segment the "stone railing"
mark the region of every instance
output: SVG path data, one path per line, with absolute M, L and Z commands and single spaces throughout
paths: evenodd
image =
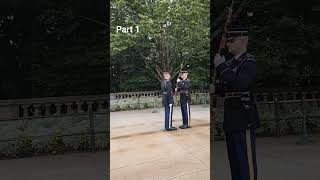
M 302 99 L 304 99 L 307 101 L 311 101 L 315 100 L 320 99 L 320 91 L 303 91 L 301 92 L 256 92 L 253 94 L 253 98 L 256 103 L 257 101 L 257 104 L 270 103 L 274 103 L 275 101 L 284 102 L 288 101 L 289 102 L 297 102 Z M 215 101 L 216 97 L 215 95 L 210 96 L 213 98 L 212 100 L 213 105 L 215 105 Z
M 89 108 L 91 107 L 93 112 L 105 111 L 109 109 L 107 100 L 109 99 L 109 95 L 98 95 L 96 96 L 79 96 L 61 97 L 43 98 L 27 99 L 5 100 L 0 100 L 0 120 L 11 119 L 25 118 L 30 117 L 53 116 L 62 116 L 72 114 L 76 114 L 87 113 Z
M 254 93 L 254 98 L 256 102 L 271 102 L 276 100 L 277 99 L 279 101 L 298 100 L 305 99 L 320 99 L 320 91 L 306 91 L 302 92 L 268 92 L 270 93 L 264 92 L 260 92 Z
M 257 132 L 261 132 L 261 135 L 266 136 L 274 135 L 278 136 L 286 134 L 296 134 L 298 133 L 304 135 L 311 132 L 320 132 L 320 91 L 315 90 L 311 91 L 291 92 L 257 92 L 252 95 L 257 105 L 260 116 L 261 124 L 260 122 L 261 127 L 259 128 Z M 223 109 L 221 105 L 222 99 L 216 99 L 213 95 L 212 102 L 213 108 L 211 108 L 212 120 L 215 124 L 214 126 L 219 135 L 222 131 L 222 126 L 223 118 L 221 109 Z M 219 103 L 214 104 L 214 101 L 216 101 Z M 214 108 L 216 104 L 218 108 Z
M 162 95 L 160 91 L 143 91 L 141 92 L 133 92 L 111 93 L 110 96 L 110 111 L 135 110 L 133 109 L 136 109 L 155 108 L 163 106 L 161 101 Z M 209 94 L 207 90 L 191 90 L 189 92 L 191 96 L 191 104 L 209 104 L 209 98 L 210 100 Z M 177 94 L 173 93 L 174 97 L 174 105 L 179 106 L 179 94 Z
M 110 95 L 110 100 L 124 99 L 133 98 L 144 97 L 148 97 L 161 96 L 161 91 L 141 91 L 139 92 L 130 92 L 112 93 Z M 207 94 L 210 92 L 207 90 L 190 90 L 189 93 L 192 94 L 197 94 L 201 93 L 203 94 Z

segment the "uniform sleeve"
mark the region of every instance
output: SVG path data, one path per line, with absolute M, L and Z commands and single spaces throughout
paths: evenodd
M 217 71 L 220 75 L 221 79 L 225 81 L 228 88 L 232 90 L 233 91 L 247 91 L 254 82 L 256 77 L 256 62 L 251 60 L 250 61 L 243 62 L 245 63 L 239 68 L 241 68 L 237 75 L 237 70 L 229 68 L 225 63 L 224 63 L 217 67 Z
M 189 80 L 187 80 L 185 84 L 186 85 L 186 89 L 189 89 L 191 86 L 191 81 Z
M 172 87 L 172 85 L 170 81 L 167 81 L 166 84 L 166 90 L 169 104 L 172 104 L 173 102 Z
M 180 92 L 181 88 L 181 81 L 177 82 L 177 91 Z

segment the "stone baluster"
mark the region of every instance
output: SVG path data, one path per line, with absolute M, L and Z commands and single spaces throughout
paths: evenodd
M 273 101 L 279 100 L 278 95 L 280 94 L 276 93 L 273 93 Z
M 103 106 L 102 108 L 103 101 L 101 100 L 97 100 L 95 101 L 96 103 L 96 111 L 99 112 L 103 111 Z
M 268 93 L 262 93 L 263 98 L 263 102 L 267 102 L 268 100 Z
M 99 108 L 100 104 L 98 100 L 94 100 L 96 101 L 93 101 L 93 105 L 96 107 L 94 107 L 96 112 L 98 112 L 100 108 L 100 106 Z
M 41 109 L 40 108 L 41 104 L 33 104 L 34 110 L 34 116 L 41 116 Z
M 254 93 L 253 96 L 254 102 L 257 102 L 257 99 L 258 93 Z
M 77 113 L 77 110 L 78 106 L 76 102 L 72 102 L 70 108 L 70 112 L 73 113 Z
M 71 114 L 73 110 L 72 109 L 72 102 L 67 102 L 65 103 L 66 107 L 66 114 Z
M 310 91 L 311 99 L 314 100 L 316 99 L 316 94 L 317 92 L 316 91 L 312 91 L 311 93 Z M 312 107 L 316 107 L 317 106 L 317 102 L 316 101 L 312 101 L 311 103 Z
M 304 101 L 306 106 L 307 105 L 311 103 L 307 101 L 307 96 L 308 92 L 303 92 L 300 94 L 302 94 L 302 98 Z
M 51 115 L 51 109 L 50 106 L 51 108 L 51 103 L 46 103 L 45 106 L 45 115 Z
M 76 109 L 77 113 L 82 113 L 83 111 L 81 105 L 82 107 L 82 102 L 80 101 L 78 101 L 76 102 L 77 106 L 77 111 Z
M 61 115 L 61 105 L 63 104 L 59 103 L 55 103 L 56 109 L 56 115 Z
M 303 92 L 301 93 L 302 95 L 302 99 L 306 99 L 307 92 Z
M 88 109 L 87 113 L 88 112 L 89 114 L 89 112 L 90 107 L 93 111 L 93 107 L 94 101 L 87 101 Z
M 23 108 L 23 117 L 28 117 L 29 115 L 28 110 L 29 104 L 24 104 L 20 106 Z

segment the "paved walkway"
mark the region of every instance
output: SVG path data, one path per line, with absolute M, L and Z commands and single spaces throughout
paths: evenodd
M 261 180 L 320 180 L 320 135 L 313 136 L 313 140 L 318 141 L 314 144 L 300 146 L 296 145 L 296 141 L 300 138 L 296 136 L 273 137 L 259 138 L 257 140 L 257 152 L 258 174 L 258 179 Z M 231 180 L 227 155 L 225 142 L 221 141 L 217 142 L 214 142 L 213 147 L 214 148 L 213 155 L 213 162 L 212 166 L 213 170 L 213 180 Z
M 59 155 L 45 156 L 26 158 L 6 160 L 0 160 L 0 179 L 3 180 L 106 180 L 108 176 L 106 168 L 108 159 L 107 158 L 107 152 L 98 152 L 96 153 L 80 153 Z
M 209 106 L 197 105 L 191 107 L 192 121 L 191 119 L 192 128 L 168 132 L 163 130 L 164 126 L 163 117 L 163 112 L 162 108 L 156 113 L 152 113 L 153 109 L 138 111 L 116 112 L 111 112 L 111 150 L 110 154 L 111 176 L 111 180 L 152 180 L 175 179 L 192 180 L 196 179 L 203 180 L 209 179 L 210 159 L 210 146 L 209 137 L 210 133 L 209 126 Z M 173 124 L 177 127 L 182 124 L 180 108 L 175 107 L 173 117 L 174 121 Z
M 111 180 L 164 180 L 168 179 L 179 180 L 210 180 L 210 167 L 213 169 L 212 174 L 213 180 L 231 180 L 225 145 L 224 141 L 214 142 L 213 146 L 213 153 L 210 157 L 209 126 L 209 107 L 199 105 L 191 107 L 192 113 L 192 128 L 183 130 L 179 129 L 171 132 L 163 131 L 163 110 L 158 108 L 158 113 L 153 113 L 151 109 L 139 111 L 115 112 L 111 112 L 111 131 L 110 174 Z M 107 169 L 107 152 L 98 152 L 96 153 L 81 153 L 27 158 L 8 160 L 0 160 L 0 180 L 105 180 L 108 178 Z M 257 138 L 258 175 L 260 180 L 320 180 L 320 135 L 314 135 L 313 138 L 317 142 L 311 145 L 299 146 L 295 144 L 299 138 L 296 136 Z M 180 110 L 175 107 L 174 125 L 178 127 L 181 123 Z M 213 159 L 210 166 L 210 158 Z

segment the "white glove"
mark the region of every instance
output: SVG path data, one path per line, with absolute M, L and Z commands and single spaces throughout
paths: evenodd
M 177 88 L 175 88 L 175 91 L 177 91 Z
M 169 104 L 169 107 L 172 107 L 173 104 Z
M 177 78 L 177 83 L 181 81 L 180 78 Z
M 217 67 L 221 64 L 225 62 L 225 57 L 224 56 L 220 56 L 220 54 L 216 54 L 214 60 L 214 66 Z

